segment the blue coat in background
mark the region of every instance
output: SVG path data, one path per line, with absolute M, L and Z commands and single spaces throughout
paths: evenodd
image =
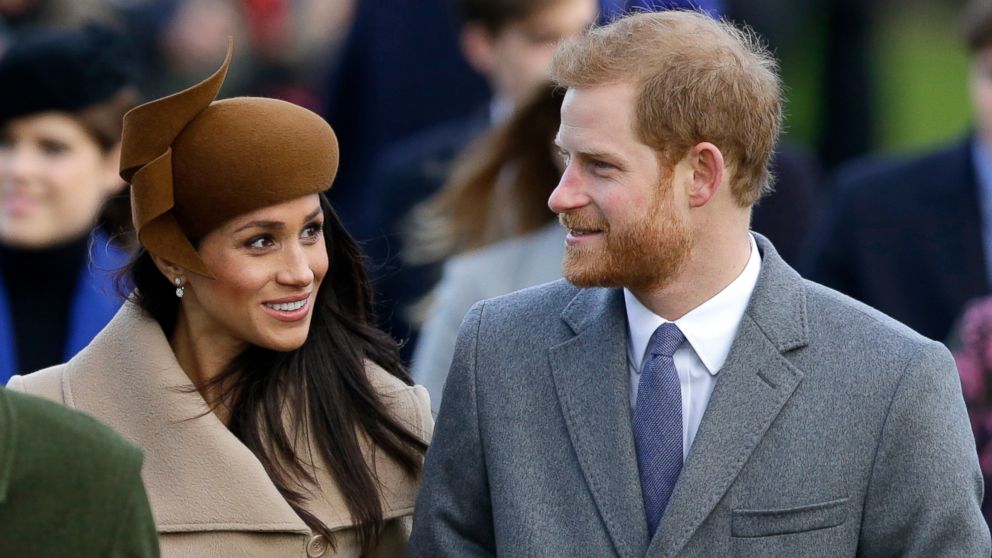
M 82 269 L 71 304 L 65 347 L 63 351 L 63 360 L 67 360 L 80 351 L 113 317 L 123 302 L 115 289 L 113 272 L 128 263 L 128 254 L 101 232 L 95 232 L 91 237 L 90 255 L 85 269 Z M 5 384 L 13 374 L 31 372 L 17 369 L 16 347 L 6 287 L 0 277 L 0 383 Z
M 708 12 L 712 17 L 719 17 L 724 11 L 725 6 L 723 0 L 600 0 L 601 18 L 605 23 L 611 21 L 619 15 L 633 11 L 660 11 L 674 9 L 696 9 Z

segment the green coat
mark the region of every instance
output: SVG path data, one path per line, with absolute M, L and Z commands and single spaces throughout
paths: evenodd
M 140 475 L 142 453 L 109 428 L 87 415 L 35 397 L 0 389 L 0 557 L 159 557 L 157 533 Z

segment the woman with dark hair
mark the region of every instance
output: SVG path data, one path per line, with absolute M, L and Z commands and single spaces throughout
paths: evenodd
M 15 41 L 0 59 L 0 385 L 16 372 L 23 373 L 62 362 L 76 354 L 104 327 L 120 306 L 110 271 L 126 263 L 129 236 L 119 234 L 129 227 L 130 211 L 126 197 L 118 195 L 126 185 L 117 174 L 123 114 L 137 104 L 138 97 L 120 39 L 104 29 L 92 28 L 80 31 L 40 30 Z
M 508 120 L 485 135 L 456 160 L 450 179 L 435 196 L 415 208 L 411 216 L 409 248 L 403 256 L 413 264 L 444 262 L 441 281 L 428 298 L 411 310 L 412 318 L 424 323 L 413 357 L 412 373 L 430 392 L 435 410 L 439 408 L 443 385 L 453 356 L 458 329 L 465 314 L 475 302 L 560 278 L 565 234 L 547 204 L 548 198 L 560 179 L 563 165 L 553 141 L 560 123 L 560 109 L 564 93 L 550 84 L 540 84 L 514 112 Z
M 432 427 L 426 390 L 413 384 L 399 363 L 396 343 L 371 326 L 370 293 L 358 249 L 321 193 L 332 183 L 338 164 L 337 140 L 328 124 L 310 111 L 283 101 L 249 97 L 214 101 L 230 63 L 231 51 L 219 72 L 190 89 L 138 107 L 125 116 L 120 174 L 131 183 L 134 224 L 143 249 L 128 269 L 135 290 L 107 328 L 81 353 L 65 364 L 10 382 L 10 387 L 51 398 L 87 412 L 113 426 L 145 450 L 144 478 L 160 535 L 163 556 L 398 556 L 404 549 L 424 452 Z

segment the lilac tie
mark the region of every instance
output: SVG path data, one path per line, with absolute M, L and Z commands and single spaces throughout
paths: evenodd
M 634 440 L 638 460 L 641 484 L 650 535 L 653 536 L 663 515 L 681 471 L 683 463 L 682 403 L 680 381 L 674 364 L 673 355 L 686 338 L 674 323 L 665 323 L 656 330 L 649 343 L 650 353 L 645 357 L 640 378 L 633 421 Z

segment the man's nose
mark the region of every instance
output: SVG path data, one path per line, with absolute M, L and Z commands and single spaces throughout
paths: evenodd
M 575 169 L 574 164 L 569 164 L 563 173 L 559 183 L 550 196 L 548 203 L 549 208 L 554 212 L 559 214 L 583 207 L 591 201 L 585 191 L 585 187 L 584 182 L 579 172 Z

